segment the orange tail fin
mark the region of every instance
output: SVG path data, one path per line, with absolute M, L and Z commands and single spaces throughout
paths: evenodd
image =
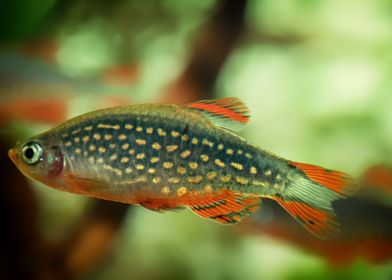
M 308 178 L 321 185 L 325 187 L 346 197 L 351 196 L 357 191 L 357 187 L 353 179 L 348 175 L 342 172 L 326 169 L 319 166 L 309 164 L 294 162 L 290 162 L 290 164 L 296 167 L 302 171 Z
M 336 218 L 336 214 L 332 211 L 318 209 L 301 202 L 297 202 L 291 201 L 286 202 L 279 198 L 277 198 L 278 203 L 292 216 L 303 226 L 310 232 L 314 235 L 322 239 L 328 239 L 334 237 L 340 233 L 340 226 Z
M 356 186 L 353 179 L 347 174 L 337 171 L 330 170 L 317 166 L 308 164 L 293 162 L 288 162 L 297 169 L 290 184 L 280 198 L 275 199 L 285 210 L 305 227 L 309 232 L 318 237 L 324 239 L 330 238 L 336 235 L 340 232 L 340 225 L 337 219 L 336 214 L 332 206 L 333 201 L 345 198 L 354 194 L 356 190 Z

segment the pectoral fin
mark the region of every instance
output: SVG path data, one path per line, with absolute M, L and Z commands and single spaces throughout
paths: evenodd
M 68 175 L 64 180 L 66 182 L 68 191 L 77 193 L 86 194 L 92 193 L 101 192 L 105 190 L 107 191 L 108 190 L 110 186 L 109 186 L 105 183 L 99 180 L 90 178 L 80 177 L 72 175 Z

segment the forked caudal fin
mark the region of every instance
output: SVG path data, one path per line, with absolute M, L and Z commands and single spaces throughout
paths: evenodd
M 325 187 L 329 189 L 346 197 L 352 196 L 357 190 L 357 186 L 352 178 L 348 175 L 342 172 L 326 169 L 319 166 L 309 164 L 294 162 L 288 162 L 292 165 L 296 167 L 302 171 L 308 178 Z
M 314 235 L 322 239 L 326 239 L 331 238 L 340 233 L 340 225 L 337 219 L 336 214 L 332 206 L 332 202 L 339 199 L 345 198 L 354 194 L 357 188 L 352 178 L 346 174 L 338 171 L 329 170 L 318 166 L 294 162 L 289 162 L 290 165 L 296 167 L 297 171 L 291 183 L 282 197 L 275 200 L 292 216 L 298 221 L 310 232 Z

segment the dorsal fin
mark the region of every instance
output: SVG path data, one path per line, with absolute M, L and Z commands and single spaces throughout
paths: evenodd
M 249 120 L 250 114 L 249 110 L 244 103 L 237 98 L 231 97 L 233 98 L 226 98 L 210 100 L 204 100 L 192 103 L 186 105 L 186 108 L 196 111 L 200 113 L 214 124 L 214 125 L 225 128 L 232 131 L 238 131 L 244 128 L 244 127 Z

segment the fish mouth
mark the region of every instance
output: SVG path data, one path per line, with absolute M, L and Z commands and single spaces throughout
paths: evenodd
M 8 151 L 8 155 L 11 160 L 16 164 L 18 159 L 18 154 L 16 150 L 15 149 L 11 149 Z
M 9 157 L 15 165 L 18 170 L 25 176 L 29 178 L 32 178 L 24 164 L 22 163 L 20 158 L 19 156 L 18 149 L 16 148 L 11 148 L 13 149 L 9 149 L 8 154 Z

